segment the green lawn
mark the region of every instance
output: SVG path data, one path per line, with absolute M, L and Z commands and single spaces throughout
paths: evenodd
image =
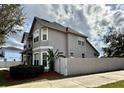
M 122 80 L 120 81 L 108 84 L 103 85 L 98 87 L 99 88 L 124 88 L 124 80 Z
M 53 80 L 65 78 L 64 76 L 58 74 L 51 72 L 53 73 L 49 72 L 51 73 L 46 73 L 34 78 L 28 79 L 17 80 L 16 78 L 16 80 L 11 78 L 9 74 L 9 71 L 1 70 L 0 73 L 0 87 L 2 87 L 16 85 L 24 83 L 31 82 L 42 81 L 40 82 L 48 80 Z

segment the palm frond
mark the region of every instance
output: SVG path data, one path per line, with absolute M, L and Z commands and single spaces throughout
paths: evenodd
M 56 56 L 59 50 L 57 49 L 55 53 L 54 53 Z

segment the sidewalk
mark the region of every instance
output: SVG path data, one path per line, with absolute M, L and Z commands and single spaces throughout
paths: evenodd
M 124 70 L 120 70 L 122 71 L 117 71 L 104 73 L 96 74 L 81 76 L 69 78 L 57 80 L 52 80 L 40 82 L 35 82 L 23 84 L 18 85 L 14 86 L 10 86 L 12 87 L 19 88 L 88 88 L 95 87 L 105 84 L 115 82 L 120 80 L 124 80 Z
M 9 68 L 0 68 L 0 70 L 8 70 L 9 72 Z

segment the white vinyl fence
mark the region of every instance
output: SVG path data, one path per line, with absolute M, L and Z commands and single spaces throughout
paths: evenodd
M 124 58 L 63 58 L 59 59 L 59 60 L 55 62 L 55 71 L 66 76 L 73 75 L 85 74 L 96 73 L 108 71 L 110 71 L 124 69 Z
M 17 61 L 19 62 L 0 62 L 0 68 L 8 68 L 12 66 L 15 66 L 21 64 L 21 62 Z

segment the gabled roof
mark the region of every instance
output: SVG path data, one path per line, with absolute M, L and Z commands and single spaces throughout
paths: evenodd
M 23 35 L 21 42 L 22 43 L 24 43 L 24 39 L 28 37 L 29 34 L 26 32 L 24 32 Z
M 58 23 L 55 22 L 51 22 L 44 19 L 38 17 L 34 17 L 34 19 L 29 33 L 31 35 L 32 34 L 32 31 L 34 27 L 34 25 L 36 21 L 39 22 L 39 23 L 44 26 L 49 27 L 50 28 L 58 30 L 58 31 L 61 31 L 66 33 L 71 33 L 86 38 L 88 37 L 82 33 L 80 33 L 80 32 L 76 31 L 75 30 L 69 27 L 66 27 Z M 99 53 L 87 39 L 86 40 L 89 44 L 99 54 Z M 23 35 L 23 38 L 22 41 L 24 42 L 24 35 Z M 27 35 L 25 35 L 26 37 Z M 25 33 L 26 34 L 26 33 Z
M 69 27 L 66 28 L 68 29 L 67 32 L 70 33 L 71 33 L 82 37 L 87 38 L 87 36 L 80 32 L 76 31 Z
M 30 34 L 32 33 L 32 30 L 36 21 L 40 23 L 42 25 L 50 28 L 55 29 L 59 31 L 61 31 L 67 33 L 71 33 L 76 35 L 81 36 L 85 38 L 87 38 L 87 36 L 77 31 L 76 31 L 69 27 L 66 27 L 60 24 L 55 22 L 51 22 L 38 17 L 34 17 L 34 19 L 31 27 Z
M 86 42 L 99 54 L 97 55 L 100 55 L 96 48 L 86 39 Z

